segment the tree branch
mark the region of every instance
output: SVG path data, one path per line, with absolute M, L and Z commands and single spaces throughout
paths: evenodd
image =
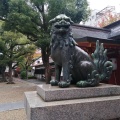
M 40 7 L 37 3 L 36 6 L 39 12 L 43 12 L 43 9 L 40 9 Z
M 34 21 L 36 20 L 32 19 L 31 20 L 32 22 L 36 24 L 36 25 L 41 27 L 43 25 L 39 23 L 41 22 L 38 23 Z
M 13 67 L 12 65 L 13 70 L 18 64 L 18 61 Z

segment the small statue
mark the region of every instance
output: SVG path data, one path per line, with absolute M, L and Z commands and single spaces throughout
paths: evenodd
M 92 54 L 92 58 L 83 50 L 79 47 L 78 48 L 77 44 L 73 38 L 72 31 L 70 26 L 73 22 L 70 18 L 63 14 L 56 16 L 54 19 L 50 20 L 51 25 L 52 23 L 51 33 L 52 39 L 50 44 L 51 48 L 51 56 L 55 63 L 55 80 L 51 80 L 50 82 L 52 86 L 56 86 L 57 85 L 62 88 L 69 87 L 71 83 L 74 84 L 75 84 L 79 87 L 93 87 L 99 85 L 100 81 L 105 80 L 109 80 L 110 76 L 112 72 L 112 64 L 111 62 L 107 60 L 107 55 L 106 57 L 107 51 L 108 50 L 104 49 L 103 44 L 99 44 L 99 41 L 96 42 L 96 49 L 94 53 Z M 60 76 L 62 68 L 63 68 L 63 80 L 60 80 Z

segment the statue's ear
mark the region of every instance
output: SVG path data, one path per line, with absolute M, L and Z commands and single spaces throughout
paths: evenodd
M 52 19 L 48 22 L 51 24 L 55 23 L 56 20 L 54 19 L 56 18 Z

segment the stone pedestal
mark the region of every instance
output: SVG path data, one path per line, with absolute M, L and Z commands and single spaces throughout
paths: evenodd
M 97 87 L 81 88 L 79 88 L 72 86 L 69 88 L 64 88 L 64 89 L 57 87 L 49 85 L 38 85 L 37 87 L 37 91 L 30 92 L 26 92 L 25 95 L 25 107 L 28 119 L 29 120 L 106 120 L 111 119 L 120 118 L 120 86 L 112 85 L 101 84 Z

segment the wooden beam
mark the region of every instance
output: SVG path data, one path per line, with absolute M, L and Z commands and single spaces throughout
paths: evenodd
M 109 49 L 107 48 L 112 49 L 120 49 L 120 45 L 116 44 L 103 43 L 105 44 L 103 44 L 105 49 L 106 48 Z M 91 47 L 95 48 L 94 47 L 97 45 L 95 43 L 91 43 Z
M 87 42 L 79 42 L 77 43 L 79 47 L 91 47 L 91 43 Z
M 94 42 L 78 42 L 78 46 L 81 47 L 91 48 L 95 48 L 96 47 L 96 43 Z M 108 48 L 107 49 L 109 48 L 112 49 L 120 49 L 120 45 L 118 44 L 104 43 L 104 48 Z

